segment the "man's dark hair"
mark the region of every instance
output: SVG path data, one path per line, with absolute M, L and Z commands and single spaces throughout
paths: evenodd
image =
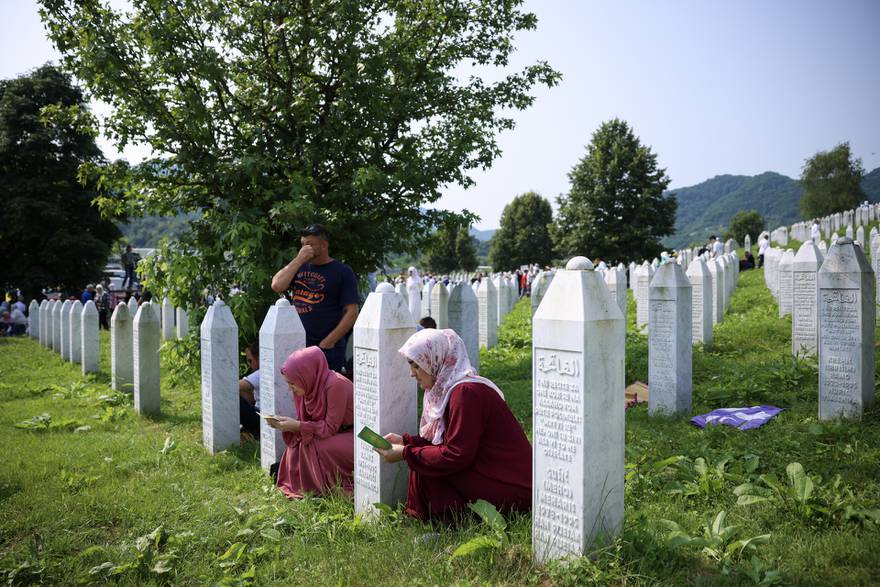
M 330 237 L 330 234 L 326 227 L 320 224 L 315 223 L 305 226 L 300 232 L 300 237 L 317 236 L 329 241 Z
M 710 238 L 710 240 L 717 240 L 715 235 L 712 235 L 708 238 Z
M 251 353 L 254 358 L 259 358 L 259 340 L 254 340 L 247 346 L 247 350 Z

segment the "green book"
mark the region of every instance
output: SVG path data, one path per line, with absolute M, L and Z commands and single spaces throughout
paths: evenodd
M 362 430 L 358 433 L 358 437 L 374 447 L 387 450 L 392 448 L 392 444 L 386 439 L 365 425 Z

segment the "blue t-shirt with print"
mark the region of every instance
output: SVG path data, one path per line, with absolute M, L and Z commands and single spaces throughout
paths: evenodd
M 340 323 L 345 305 L 359 303 L 356 276 L 349 266 L 337 260 L 333 260 L 325 265 L 304 264 L 294 278 L 292 285 L 292 300 L 305 329 L 307 345 L 317 345 Z M 346 336 L 336 343 L 340 347 L 346 343 Z

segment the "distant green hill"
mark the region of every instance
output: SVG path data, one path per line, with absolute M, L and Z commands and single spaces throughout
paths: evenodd
M 715 177 L 696 185 L 668 191 L 677 195 L 678 207 L 676 223 L 676 233 L 663 241 L 666 246 L 675 248 L 706 240 L 711 234 L 719 234 L 723 232 L 733 215 L 742 210 L 756 210 L 765 216 L 768 231 L 784 224 L 790 224 L 801 220 L 798 206 L 803 192 L 798 180 L 770 171 L 754 176 L 742 176 L 724 175 Z M 861 185 L 871 201 L 880 201 L 880 167 L 865 175 Z

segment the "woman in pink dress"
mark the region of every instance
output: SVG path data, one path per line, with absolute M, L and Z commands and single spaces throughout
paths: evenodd
M 325 356 L 321 349 L 313 346 L 292 353 L 285 362 L 281 370 L 292 392 L 299 419 L 282 416 L 266 419 L 269 425 L 282 431 L 287 448 L 279 464 L 277 485 L 288 498 L 299 498 L 308 492 L 320 494 L 327 493 L 338 484 L 346 493 L 351 493 L 353 485 L 354 451 L 353 446 L 353 385 L 347 378 L 329 369 Z

